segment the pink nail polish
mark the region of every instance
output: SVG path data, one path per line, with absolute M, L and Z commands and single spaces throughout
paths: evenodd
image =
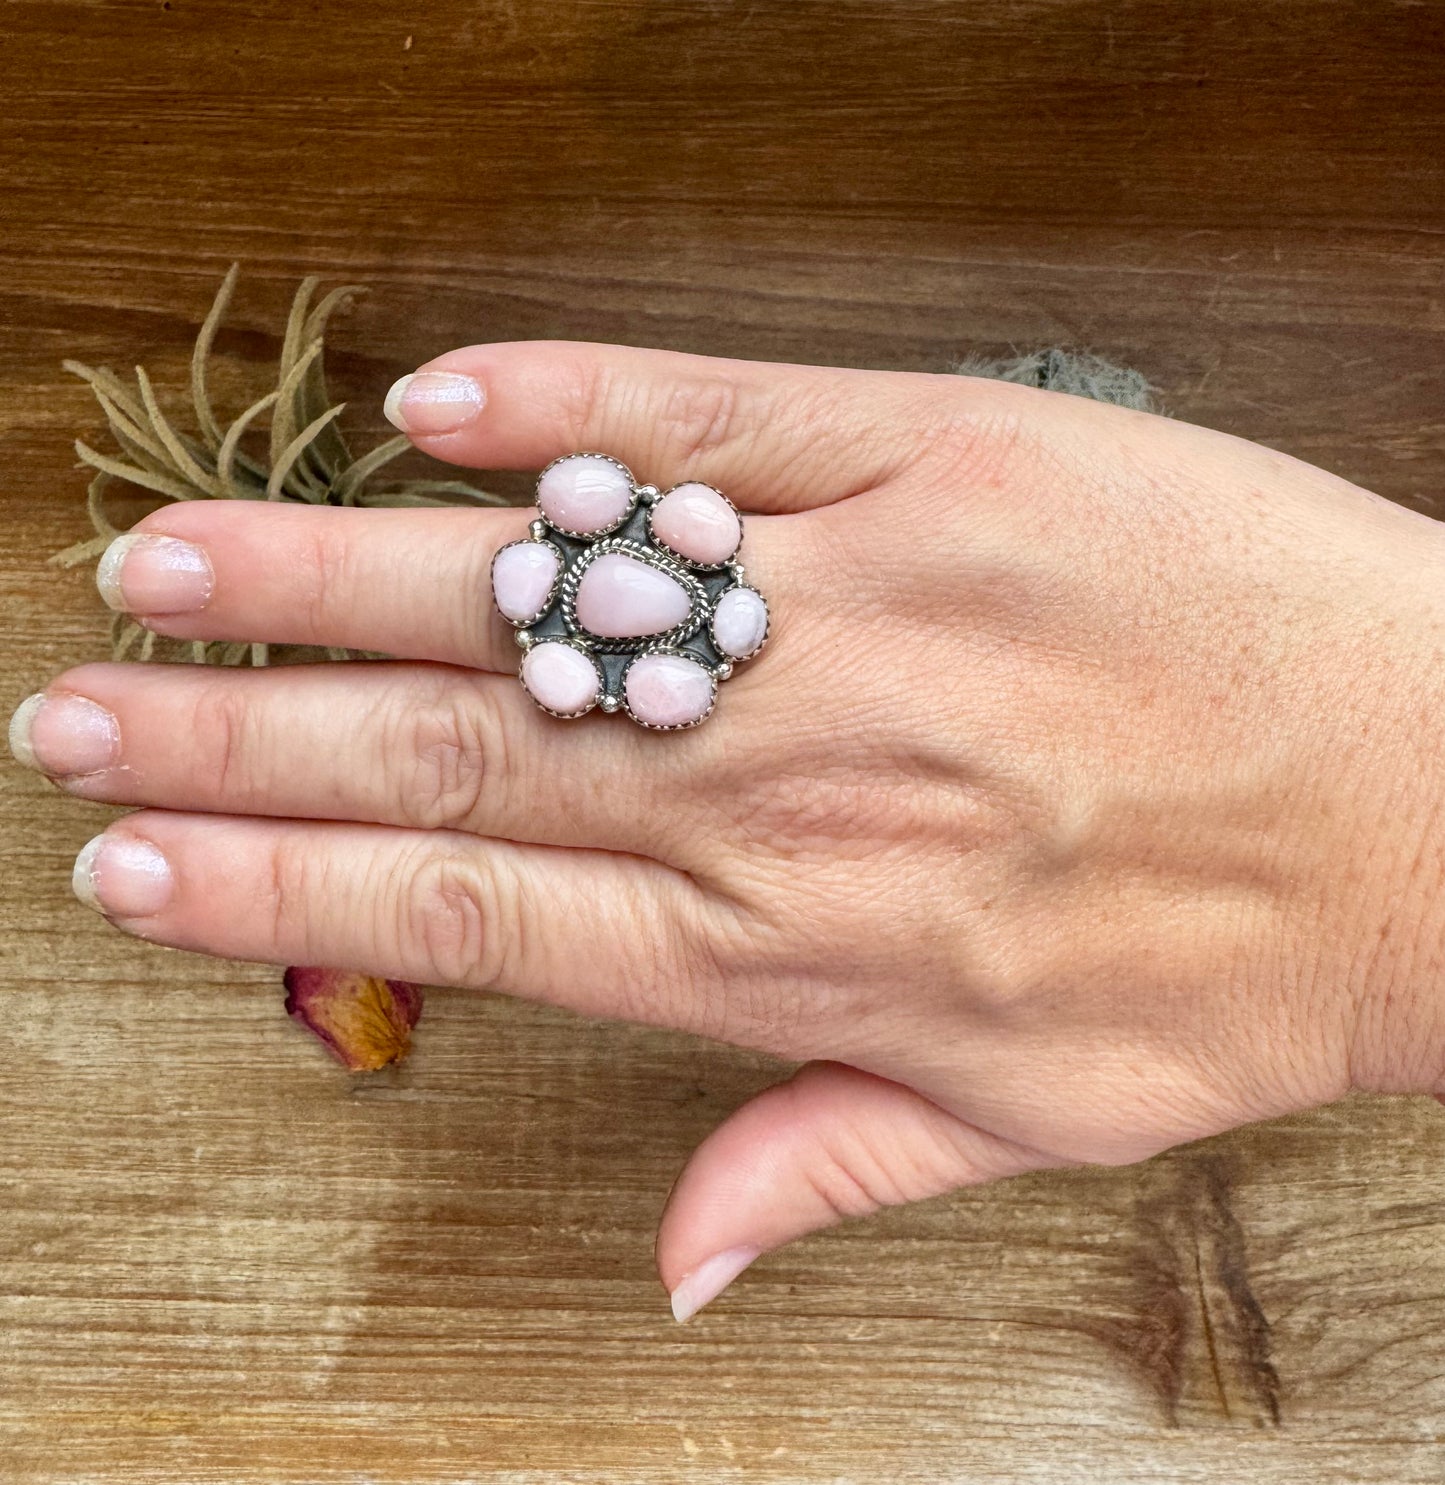
M 213 594 L 215 577 L 208 555 L 200 546 L 175 538 L 147 534 L 127 533 L 116 538 L 102 555 L 96 571 L 97 586 L 108 607 L 121 612 L 155 616 L 191 613 L 204 609 Z
M 678 1322 L 684 1322 L 719 1296 L 760 1254 L 761 1250 L 754 1247 L 739 1246 L 722 1251 L 712 1256 L 683 1278 L 671 1294 L 672 1313 Z
M 479 415 L 485 403 L 485 395 L 481 384 L 472 377 L 444 371 L 424 371 L 403 376 L 388 391 L 384 405 L 385 416 L 400 430 L 411 435 L 432 436 L 451 433 L 467 425 Z
M 101 772 L 118 762 L 120 747 L 119 729 L 114 715 L 86 697 L 62 693 L 40 694 L 27 698 L 15 712 L 9 725 L 9 750 L 18 762 L 56 779 L 78 777 Z
M 77 856 L 72 879 L 73 890 L 80 901 L 108 917 L 121 919 L 148 917 L 164 909 L 174 891 L 174 879 L 164 855 L 151 843 L 127 834 L 106 832 L 92 839 Z

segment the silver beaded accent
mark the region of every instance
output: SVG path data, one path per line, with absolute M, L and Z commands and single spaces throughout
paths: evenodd
M 585 640 L 595 651 L 633 653 L 641 647 L 637 639 L 614 639 L 592 634 L 576 617 L 576 601 L 582 579 L 591 563 L 601 556 L 622 555 L 668 576 L 688 596 L 689 615 L 676 627 L 647 641 L 648 646 L 678 644 L 695 634 L 709 618 L 711 611 L 708 592 L 698 577 L 674 560 L 631 538 L 612 536 L 597 541 L 567 567 L 560 586 L 559 610 L 568 633 Z
M 525 652 L 544 644 L 565 644 L 587 655 L 598 675 L 598 690 L 577 715 L 594 708 L 605 713 L 621 713 L 651 730 L 680 730 L 703 722 L 716 705 L 719 683 L 735 675 L 739 658 L 727 655 L 717 643 L 713 625 L 720 600 L 744 583 L 744 568 L 734 553 L 721 563 L 700 563 L 672 550 L 652 530 L 652 514 L 677 485 L 666 488 L 637 482 L 625 465 L 605 453 L 562 456 L 601 459 L 627 475 L 628 510 L 603 529 L 587 532 L 571 531 L 540 515 L 530 521 L 528 540 L 548 543 L 559 555 L 558 573 L 539 612 L 511 619 L 518 648 Z M 614 639 L 588 632 L 577 619 L 576 600 L 581 579 L 594 559 L 613 552 L 661 571 L 680 586 L 689 600 L 687 619 L 664 634 Z M 709 680 L 711 697 L 703 715 L 673 726 L 645 721 L 632 712 L 627 695 L 627 674 L 633 662 L 649 655 L 671 655 L 697 666 Z M 728 498 L 708 485 L 724 502 Z

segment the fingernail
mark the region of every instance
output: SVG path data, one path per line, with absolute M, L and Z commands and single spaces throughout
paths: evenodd
M 206 552 L 197 545 L 172 537 L 142 534 L 124 534 L 113 540 L 102 555 L 96 571 L 96 584 L 105 603 L 114 610 L 145 615 L 166 615 L 190 613 L 204 609 L 214 591 L 214 572 Z
M 672 1312 L 676 1321 L 684 1322 L 720 1295 L 760 1254 L 761 1249 L 741 1246 L 719 1252 L 706 1260 L 683 1279 L 671 1293 Z
M 9 748 L 16 761 L 56 779 L 95 774 L 113 765 L 119 757 L 120 739 L 116 717 L 95 702 L 77 695 L 43 693 L 30 696 L 18 707 L 11 720 L 9 730 Z
M 392 424 L 405 433 L 416 435 L 439 435 L 454 432 L 474 420 L 484 407 L 485 395 L 481 384 L 471 377 L 455 373 L 438 371 L 413 373 L 402 377 L 389 389 L 384 404 L 385 415 Z
M 74 893 L 81 902 L 110 918 L 149 917 L 164 908 L 173 893 L 174 880 L 165 856 L 152 844 L 133 836 L 106 832 L 92 839 L 80 852 L 75 863 L 72 881 Z

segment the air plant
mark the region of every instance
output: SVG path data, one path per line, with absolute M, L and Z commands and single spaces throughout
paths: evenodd
M 87 511 L 96 533 L 50 559 L 62 568 L 96 560 L 123 528 L 113 522 L 107 500 L 117 484 L 136 486 L 166 501 L 244 499 L 371 507 L 503 504 L 503 500 L 456 479 L 385 479 L 385 467 L 412 445 L 405 436 L 394 437 L 355 457 L 338 423 L 346 404 L 329 402 L 323 365 L 325 328 L 333 312 L 366 290 L 354 285 L 337 287 L 312 304 L 320 280 L 308 276 L 296 290 L 284 334 L 275 386 L 223 427 L 213 409 L 206 379 L 213 343 L 232 298 L 240 268 L 232 264 L 200 329 L 191 358 L 190 395 L 196 431 L 183 432 L 165 415 L 147 371 L 137 366 L 133 388 L 109 370 L 66 360 L 64 368 L 89 384 L 107 419 L 119 453 L 105 454 L 78 439 L 74 447 L 82 462 L 95 471 L 88 488 Z M 405 1058 L 422 1006 L 421 987 L 344 970 L 293 967 L 286 972 L 287 1009 L 353 1071 L 375 1069 Z M 111 625 L 112 658 L 261 666 L 271 663 L 273 645 L 243 641 L 176 641 L 163 639 L 124 614 L 116 614 Z M 294 646 L 285 658 L 346 660 L 358 653 L 343 649 Z

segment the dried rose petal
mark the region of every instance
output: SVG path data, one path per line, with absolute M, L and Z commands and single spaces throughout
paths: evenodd
M 351 971 L 310 967 L 290 967 L 284 975 L 287 1012 L 320 1039 L 344 1065 L 353 1071 L 372 1071 L 405 1058 L 410 1049 L 412 1029 L 420 1018 L 423 1002 L 422 987 L 409 982 L 383 979 Z

